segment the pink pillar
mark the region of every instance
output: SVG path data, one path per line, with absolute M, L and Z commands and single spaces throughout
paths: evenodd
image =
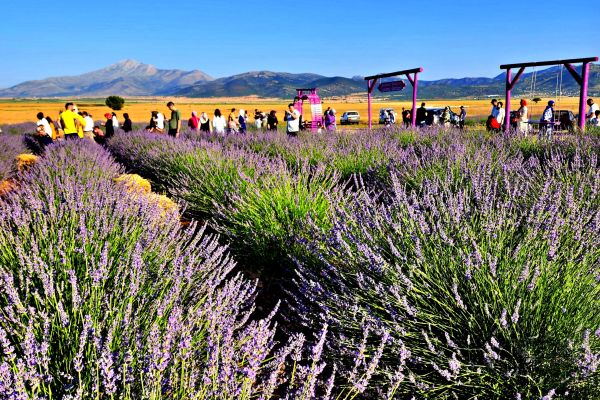
M 582 68 L 581 75 L 582 79 L 580 91 L 579 118 L 578 122 L 580 130 L 584 131 L 586 122 L 585 116 L 587 96 L 588 92 L 589 72 L 589 63 L 585 62 L 582 64 Z
M 370 130 L 372 129 L 371 112 L 371 81 L 366 82 L 368 83 L 368 129 Z
M 511 70 L 509 67 L 506 72 L 506 88 L 505 107 L 505 111 L 504 132 L 508 132 L 510 128 L 510 122 L 511 100 L 511 91 L 512 87 L 511 80 Z
M 413 87 L 412 112 L 411 110 L 411 124 L 414 129 L 416 126 L 416 111 L 417 100 L 418 78 L 418 73 L 414 73 L 414 80 L 411 82 Z

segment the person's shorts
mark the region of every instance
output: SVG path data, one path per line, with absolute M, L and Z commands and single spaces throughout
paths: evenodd
M 168 131 L 168 135 L 174 137 L 176 137 L 177 133 L 177 130 L 175 129 L 169 129 Z

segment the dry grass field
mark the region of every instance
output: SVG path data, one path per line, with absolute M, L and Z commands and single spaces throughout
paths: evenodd
M 135 123 L 149 120 L 151 111 L 156 110 L 169 114 L 165 103 L 169 100 L 173 100 L 185 119 L 189 118 L 192 111 L 207 112 L 211 117 L 216 107 L 227 112 L 232 108 L 249 110 L 251 118 L 255 109 L 265 111 L 276 110 L 281 118 L 289 100 L 283 99 L 261 99 L 250 97 L 244 98 L 195 99 L 187 98 L 136 98 L 126 99 L 125 107 L 117 113 L 121 117 L 122 113 L 127 112 Z M 36 114 L 40 111 L 56 119 L 59 112 L 64 109 L 64 100 L 17 100 L 1 99 L 0 104 L 0 124 L 17 123 L 36 120 Z M 442 107 L 448 105 L 457 112 L 460 105 L 467 107 L 468 118 L 482 119 L 488 115 L 490 110 L 489 99 L 481 100 L 438 100 L 424 100 L 428 107 Z M 322 108 L 332 107 L 336 110 L 338 118 L 346 111 L 352 110 L 360 112 L 362 122 L 361 126 L 366 125 L 367 115 L 367 104 L 366 99 L 353 99 L 346 101 L 324 99 Z M 88 111 L 97 120 L 103 119 L 103 114 L 112 110 L 104 105 L 103 99 L 97 99 L 91 100 L 81 99 L 75 101 L 81 111 Z M 373 102 L 373 122 L 377 123 L 379 107 L 392 107 L 399 113 L 403 107 L 411 107 L 410 103 L 406 101 L 398 102 Z M 562 98 L 557 101 L 557 109 L 571 109 L 576 115 L 578 111 L 578 98 Z M 531 113 L 535 117 L 540 115 L 548 99 L 544 99 L 536 105 L 529 101 Z M 518 107 L 519 98 L 515 98 L 512 107 Z M 309 112 L 309 107 L 305 105 L 305 112 Z

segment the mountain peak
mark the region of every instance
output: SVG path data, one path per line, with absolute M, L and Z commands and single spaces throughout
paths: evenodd
M 132 59 L 126 59 L 121 61 L 120 61 L 113 65 L 113 67 L 118 67 L 126 69 L 133 69 L 143 65 L 142 63 L 136 60 Z

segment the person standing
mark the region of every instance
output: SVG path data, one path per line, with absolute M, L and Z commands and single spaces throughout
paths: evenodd
M 586 115 L 586 119 L 591 123 L 591 119 L 595 118 L 595 112 L 599 110 L 599 106 L 596 104 L 592 98 L 588 98 L 587 100 L 587 104 L 589 107 L 588 111 Z
M 554 126 L 554 106 L 555 102 L 552 100 L 550 100 L 545 110 L 544 111 L 540 120 L 540 124 L 539 137 L 540 140 L 545 139 L 551 140 Z
M 527 136 L 529 132 L 529 113 L 527 105 L 527 101 L 525 99 L 521 99 L 520 103 L 520 107 L 517 112 L 518 124 L 518 131 L 525 136 Z
M 290 137 L 294 137 L 298 135 L 300 128 L 300 114 L 295 108 L 293 103 L 288 104 L 288 110 L 286 113 L 285 119 L 287 123 L 287 130 L 286 128 L 287 133 Z
M 259 132 L 262 130 L 263 122 L 263 113 L 257 109 L 255 109 L 254 119 L 255 121 L 255 126 L 258 132 Z
M 226 131 L 227 126 L 227 122 L 225 118 L 225 117 L 222 116 L 220 109 L 216 109 L 214 112 L 213 124 L 213 131 L 214 133 L 219 135 L 224 136 Z
M 78 131 L 78 126 L 80 127 L 85 125 L 85 121 L 83 117 L 73 111 L 74 105 L 71 101 L 65 104 L 65 110 L 60 115 L 61 125 L 64 131 L 64 136 L 66 140 L 73 140 L 79 138 Z
M 88 139 L 89 141 L 94 142 L 93 127 L 94 129 L 94 121 L 92 117 L 85 111 L 84 112 L 83 110 L 82 115 L 85 121 L 85 126 L 84 124 L 83 130 L 84 138 Z
M 486 123 L 486 127 L 488 131 L 498 131 L 500 128 L 497 123 L 497 119 L 499 110 L 497 105 L 498 103 L 497 99 L 492 99 L 491 103 L 492 107 L 492 109 Z
M 464 130 L 465 123 L 467 115 L 467 113 L 465 107 L 461 105 L 460 107 L 459 122 L 459 128 L 462 130 Z
M 326 125 L 327 131 L 331 131 L 332 132 L 336 130 L 336 113 L 335 109 L 330 109 L 328 113 L 325 118 L 326 118 Z
M 115 131 L 114 126 L 114 121 L 113 117 L 114 117 L 111 113 L 107 113 L 105 114 L 106 122 L 102 124 L 105 128 L 104 138 L 105 140 L 110 138 L 114 135 Z
M 440 120 L 443 127 L 450 127 L 451 116 L 450 115 L 450 108 L 447 106 L 446 106 L 443 111 L 441 117 L 440 115 Z
M 200 124 L 200 119 L 197 115 L 197 112 L 193 110 L 190 118 L 188 121 L 188 128 L 189 128 L 193 131 L 198 131 Z
M 278 121 L 275 110 L 271 110 L 267 118 L 267 129 L 270 131 L 277 131 L 278 123 Z
M 200 131 L 206 133 L 210 133 L 210 128 L 211 130 L 210 124 L 210 120 L 207 115 L 206 112 L 202 112 L 200 119 Z
M 238 119 L 238 123 L 240 128 L 239 131 L 241 133 L 246 133 L 247 129 L 246 116 L 245 111 L 244 109 L 240 109 Z
M 115 131 L 120 128 L 120 124 L 118 120 L 117 115 L 113 110 L 112 115 L 113 127 Z
M 171 112 L 171 116 L 168 122 L 169 129 L 168 130 L 168 135 L 174 137 L 179 137 L 180 128 L 181 124 L 181 116 L 179 110 L 175 109 L 175 104 L 171 101 L 167 103 L 167 106 Z
M 58 139 L 59 135 L 58 136 L 58 131 L 54 122 L 51 117 L 47 115 L 45 118 L 50 126 L 50 128 L 52 132 L 51 137 L 53 141 Z M 0 132 L 1 134 L 1 130 Z
M 426 103 L 422 102 L 424 103 L 421 103 L 421 107 L 417 109 L 416 114 L 416 125 L 421 127 L 426 125 L 427 116 Z
M 505 110 L 503 107 L 503 102 L 498 102 L 497 105 L 497 111 L 496 120 L 498 124 L 498 126 L 495 130 L 499 133 L 502 127 L 506 116 L 505 114 Z
M 409 128 L 410 127 L 411 119 L 411 112 L 403 107 L 402 110 L 402 114 L 401 112 L 403 123 L 405 128 Z
M 131 132 L 132 130 L 132 122 L 128 113 L 123 113 L 124 121 L 122 126 L 122 130 L 126 133 Z

